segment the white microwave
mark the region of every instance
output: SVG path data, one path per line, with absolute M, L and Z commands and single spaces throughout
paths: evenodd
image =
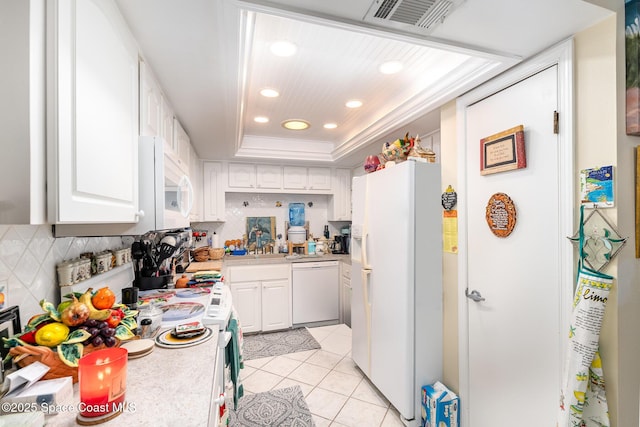
M 151 230 L 160 230 L 189 227 L 189 217 L 193 204 L 193 188 L 189 179 L 180 169 L 177 163 L 169 156 L 164 153 L 164 140 L 154 137 L 139 137 L 139 200 L 140 218 L 136 228 L 140 232 L 135 234 L 142 234 Z
M 183 173 L 174 159 L 164 153 L 164 142 L 161 138 L 155 137 L 141 136 L 138 141 L 138 148 L 139 178 L 138 183 L 139 211 L 137 223 L 121 224 L 71 224 L 55 225 L 54 230 L 55 237 L 74 236 L 102 236 L 125 235 L 141 235 L 152 230 L 163 230 L 190 227 L 189 216 L 192 208 L 194 195 L 191 183 L 187 175 Z

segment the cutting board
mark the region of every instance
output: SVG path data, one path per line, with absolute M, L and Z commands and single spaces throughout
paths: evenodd
M 213 270 L 222 271 L 222 260 L 211 260 L 213 261 L 193 262 L 185 269 L 186 273 L 193 273 L 198 271 L 209 270 Z

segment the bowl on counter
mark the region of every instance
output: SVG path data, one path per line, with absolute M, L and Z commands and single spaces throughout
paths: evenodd
M 210 248 L 208 254 L 209 259 L 212 260 L 219 260 L 223 258 L 225 253 L 225 249 L 223 248 Z

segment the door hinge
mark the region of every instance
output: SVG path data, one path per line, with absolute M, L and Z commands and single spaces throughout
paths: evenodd
M 558 134 L 559 132 L 559 113 L 556 111 L 554 111 L 553 116 L 553 132 L 554 134 Z

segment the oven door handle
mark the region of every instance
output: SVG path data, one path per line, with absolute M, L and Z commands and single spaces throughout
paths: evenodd
M 230 341 L 232 336 L 231 332 L 226 331 L 224 332 L 220 332 L 218 342 L 218 347 L 222 349 L 223 349 L 228 345 Z

